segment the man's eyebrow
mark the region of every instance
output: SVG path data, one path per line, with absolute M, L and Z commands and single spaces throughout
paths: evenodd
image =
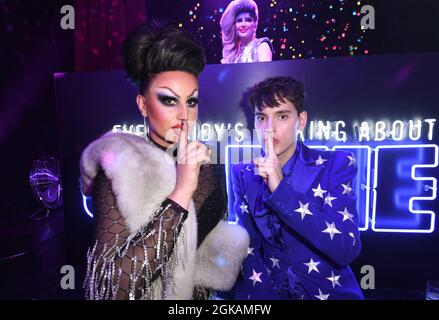
M 277 111 L 276 114 L 291 113 L 293 112 L 290 110 L 280 110 L 282 111 Z
M 290 110 L 279 110 L 281 111 L 277 111 L 276 114 L 281 114 L 292 113 L 292 111 Z M 254 115 L 266 115 L 266 114 L 260 111 L 258 111 L 254 113 L 256 114 Z

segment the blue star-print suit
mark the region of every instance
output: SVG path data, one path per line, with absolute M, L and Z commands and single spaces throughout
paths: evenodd
M 356 198 L 352 189 L 352 181 L 357 172 L 355 161 L 351 153 L 340 151 L 314 151 L 298 141 L 295 153 L 282 168 L 283 178 L 274 192 L 270 193 L 262 178 L 254 173 L 254 165 L 238 164 L 233 167 L 232 173 L 235 208 L 239 223 L 248 231 L 251 240 L 247 255 L 234 289 L 236 299 L 363 299 L 363 295 L 349 265 L 360 253 L 361 247 L 356 206 Z

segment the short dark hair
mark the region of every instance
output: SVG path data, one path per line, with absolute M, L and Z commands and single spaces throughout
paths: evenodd
M 304 111 L 304 87 L 302 82 L 286 76 L 282 76 L 278 77 L 273 77 L 265 79 L 248 90 L 248 100 L 255 113 L 256 109 L 261 110 L 266 107 L 274 108 L 280 106 L 280 102 L 290 101 L 295 107 L 298 113 L 299 114 Z
M 169 24 L 165 25 L 163 23 L 154 21 L 140 26 L 130 33 L 123 43 L 121 53 L 122 58 L 127 76 L 132 82 L 138 86 L 142 95 L 148 87 L 153 76 L 159 73 L 167 71 L 185 71 L 197 77 L 205 67 L 205 54 L 201 45 L 190 33 Z
M 238 9 L 235 15 L 235 22 L 238 15 L 242 13 L 248 13 L 253 20 L 256 21 L 258 20 L 257 17 L 256 13 L 254 9 L 250 7 L 243 7 L 239 9 Z

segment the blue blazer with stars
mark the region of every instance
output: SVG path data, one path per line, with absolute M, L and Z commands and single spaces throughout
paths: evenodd
M 286 281 L 294 288 L 296 282 L 307 292 L 300 298 L 311 299 L 363 299 L 363 295 L 356 279 L 348 265 L 360 254 L 361 246 L 355 195 L 352 189 L 352 181 L 358 171 L 351 153 L 340 151 L 320 151 L 311 149 L 298 142 L 294 165 L 282 167 L 283 178 L 274 192 L 263 198 L 257 194 L 264 184 L 262 177 L 254 173 L 254 164 L 238 164 L 233 166 L 232 175 L 235 209 L 239 223 L 248 231 L 251 241 L 247 256 L 243 263 L 242 269 L 234 288 L 236 299 L 282 299 L 280 292 Z M 269 214 L 265 216 L 255 216 L 257 201 L 263 202 L 268 209 Z M 274 228 L 281 246 L 273 244 L 270 229 Z

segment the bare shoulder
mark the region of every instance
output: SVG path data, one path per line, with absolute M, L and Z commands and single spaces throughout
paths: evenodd
M 258 52 L 258 59 L 260 62 L 267 61 L 272 61 L 272 51 L 270 46 L 265 40 L 258 45 L 257 54 Z

